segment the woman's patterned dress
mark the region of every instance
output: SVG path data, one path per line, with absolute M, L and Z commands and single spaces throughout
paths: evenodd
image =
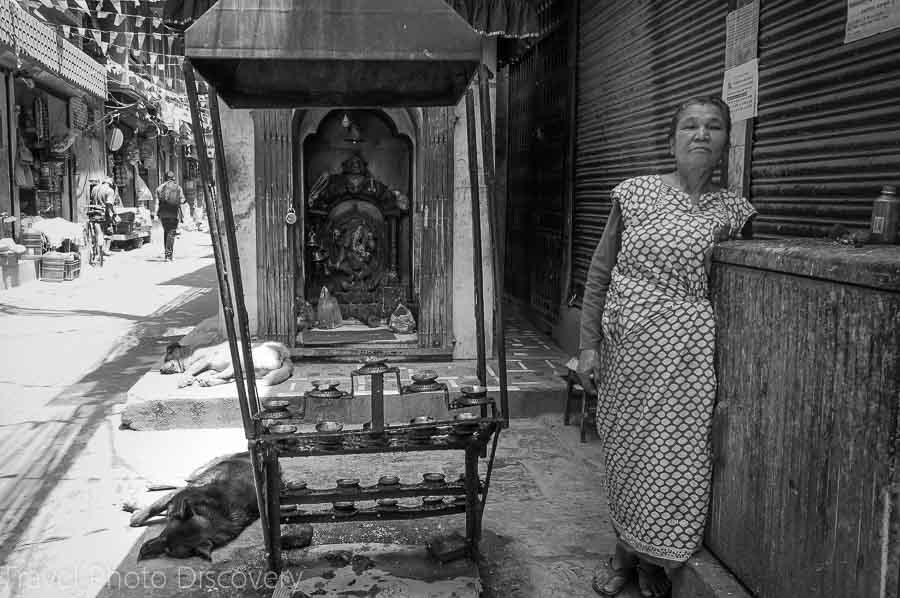
M 707 515 L 711 473 L 710 431 L 716 388 L 714 365 L 715 321 L 708 295 L 708 265 L 715 241 L 736 235 L 754 210 L 742 197 L 725 190 L 703 195 L 694 210 L 687 194 L 664 183 L 659 175 L 631 178 L 613 189 L 613 199 L 618 202 L 624 226 L 602 318 L 604 338 L 599 376 L 597 426 L 604 447 L 610 512 L 619 538 L 639 552 L 652 557 L 683 562 L 699 548 Z

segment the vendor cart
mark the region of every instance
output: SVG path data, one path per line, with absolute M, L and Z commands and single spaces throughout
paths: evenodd
M 466 515 L 465 549 L 471 557 L 476 557 L 498 436 L 509 420 L 503 324 L 495 329 L 499 390 L 494 397 L 486 386 L 486 341 L 483 303 L 482 257 L 475 93 L 479 93 L 482 159 L 492 231 L 499 230 L 501 214 L 494 196 L 493 133 L 487 68 L 482 62 L 482 37 L 465 17 L 465 0 L 351 0 L 338 3 L 325 0 L 286 3 L 275 0 L 221 0 L 186 30 L 184 71 L 198 155 L 208 156 L 198 93 L 198 76 L 205 81 L 216 168 L 215 187 L 209 161 L 200 160 L 201 177 L 244 430 L 250 450 L 269 566 L 274 572 L 282 569 L 281 528 L 282 523 L 412 519 L 462 513 Z M 399 371 L 378 354 L 368 356 L 352 376 L 365 378 L 371 393 L 371 421 L 362 429 L 346 430 L 337 422 L 300 433 L 306 414 L 304 399 L 353 398 L 355 388 L 348 394 L 324 383 L 295 400 L 267 400 L 262 404 L 257 394 L 229 183 L 218 100 L 219 96 L 233 108 L 273 108 L 378 106 L 383 107 L 454 106 L 465 96 L 472 210 L 478 384 L 455 396 L 426 371 L 400 392 L 443 391 L 450 419 L 422 417 L 409 422 L 385 422 L 383 377 L 395 375 L 399 386 Z M 361 486 L 358 480 L 339 480 L 335 488 L 309 488 L 304 484 L 290 486 L 281 477 L 279 461 L 288 458 L 430 450 L 458 450 L 465 460 L 465 473 L 459 480 L 445 480 L 441 474 L 425 474 L 422 483 L 400 484 L 396 476 L 386 475 L 374 486 Z M 502 267 L 496 242 L 492 249 L 495 322 L 502 323 Z M 397 499 L 423 497 L 419 506 L 397 506 Z M 485 477 L 479 477 L 480 459 L 487 459 Z M 356 508 L 358 501 L 375 501 L 375 507 Z M 307 510 L 311 504 L 332 505 L 324 510 Z M 518 31 L 519 36 L 536 34 L 536 30 Z
M 133 248 L 139 248 L 145 243 L 151 242 L 151 226 L 144 226 L 123 234 L 118 232 L 109 235 L 110 243 L 118 243 Z
M 116 213 L 119 219 L 117 223 L 111 227 L 108 237 L 111 243 L 115 243 L 133 249 L 139 248 L 145 243 L 149 243 L 151 239 L 152 222 L 149 217 L 149 211 L 145 208 L 117 208 Z

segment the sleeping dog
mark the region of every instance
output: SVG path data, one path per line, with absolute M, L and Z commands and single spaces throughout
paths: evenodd
M 233 379 L 234 369 L 228 342 L 212 346 L 193 349 L 175 342 L 167 346 L 163 365 L 160 369 L 161 374 L 184 374 L 178 386 L 183 387 L 195 384 L 202 386 L 214 386 L 227 383 Z M 293 367 L 288 348 L 282 343 L 268 341 L 252 343 L 251 354 L 255 372 L 261 386 L 273 386 L 288 380 L 292 374 Z

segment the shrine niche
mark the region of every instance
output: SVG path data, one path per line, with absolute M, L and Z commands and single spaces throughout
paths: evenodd
M 409 142 L 394 132 L 385 116 L 374 111 L 333 111 L 323 120 L 316 135 L 311 135 L 304 145 L 306 193 L 305 200 L 305 275 L 303 295 L 315 313 L 324 287 L 337 302 L 344 320 L 374 328 L 387 328 L 391 315 L 401 302 L 415 313 L 411 281 L 411 206 L 407 191 L 411 187 Z M 321 329 L 316 322 L 309 322 L 311 329 Z

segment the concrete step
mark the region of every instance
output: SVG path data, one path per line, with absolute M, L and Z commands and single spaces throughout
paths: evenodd
M 215 387 L 190 386 L 178 388 L 179 375 L 162 375 L 155 369 L 143 376 L 130 390 L 122 413 L 121 426 L 135 430 L 156 430 L 192 428 L 240 427 L 242 423 L 236 385 L 231 383 Z M 260 398 L 286 398 L 305 411 L 305 419 L 310 422 L 333 420 L 348 424 L 361 424 L 371 420 L 371 397 L 366 377 L 356 377 L 352 382 L 350 373 L 360 366 L 356 364 L 306 362 L 295 366 L 293 376 L 282 384 L 271 387 L 257 387 Z M 508 389 L 510 417 L 530 417 L 546 413 L 562 413 L 565 404 L 566 386 L 560 375 L 566 371 L 559 360 L 543 359 L 533 362 L 517 359 L 509 362 Z M 407 422 L 415 416 L 428 415 L 441 419 L 450 417 L 443 392 L 400 394 L 394 378 L 385 378 L 385 421 L 389 423 Z M 411 384 L 411 373 L 427 367 L 439 373 L 439 381 L 446 383 L 451 397 L 460 396 L 460 387 L 476 383 L 475 362 L 469 360 L 424 364 L 397 364 L 401 372 L 401 386 Z M 354 398 L 300 400 L 311 387 L 311 380 L 328 379 L 339 381 L 341 390 L 354 391 Z M 500 404 L 496 364 L 491 364 L 488 383 L 489 394 Z

